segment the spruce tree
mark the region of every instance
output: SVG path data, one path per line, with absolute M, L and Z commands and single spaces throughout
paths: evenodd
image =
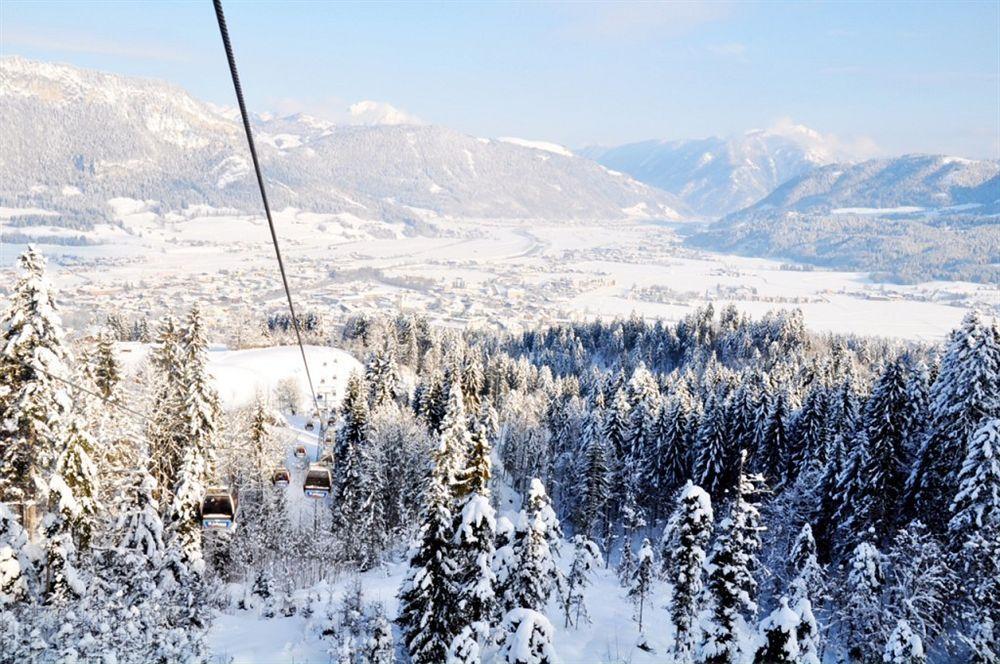
M 922 640 L 912 629 L 906 619 L 899 619 L 889 637 L 883 653 L 882 661 L 888 664 L 924 664 L 926 657 Z
M 58 511 L 70 530 L 77 549 L 81 551 L 89 549 L 94 532 L 98 525 L 98 514 L 101 509 L 98 497 L 99 491 L 97 468 L 92 459 L 95 445 L 94 440 L 85 429 L 80 417 L 75 415 L 69 415 L 69 422 L 64 434 L 67 442 L 56 462 L 53 474 L 49 477 L 49 486 L 54 509 Z
M 121 378 L 121 368 L 115 352 L 113 338 L 107 332 L 103 332 L 98 336 L 92 370 L 98 393 L 105 399 L 112 399 Z
M 1000 525 L 1000 418 L 989 418 L 984 420 L 968 441 L 966 454 L 957 478 L 958 490 L 951 504 L 952 518 L 949 525 L 951 532 L 958 536 L 960 540 L 965 540 L 970 532 L 991 525 Z
M 855 661 L 870 661 L 876 658 L 881 640 L 882 594 L 884 583 L 883 557 L 876 547 L 866 541 L 858 544 L 848 562 L 848 573 L 842 587 L 844 597 L 841 602 L 841 609 L 843 617 L 843 637 L 849 656 Z
M 698 455 L 696 466 L 698 484 L 711 495 L 715 504 L 724 502 L 736 482 L 733 474 L 735 450 L 730 449 L 730 434 L 726 420 L 726 404 L 718 400 L 713 393 L 707 400 L 704 413 L 697 430 L 695 445 Z
M 455 555 L 459 568 L 456 572 L 456 581 L 462 626 L 471 629 L 473 637 L 479 645 L 485 643 L 497 614 L 496 579 L 492 567 L 493 563 L 496 521 L 494 509 L 490 503 L 489 483 L 491 475 L 490 446 L 482 427 L 478 427 L 472 437 L 473 443 L 468 467 L 465 474 L 467 494 L 455 524 Z
M 556 664 L 558 660 L 553 643 L 555 633 L 551 622 L 540 612 L 525 608 L 517 608 L 508 612 L 504 617 L 499 629 L 500 647 L 496 655 L 491 661 L 497 664 Z
M 605 512 L 610 484 L 610 471 L 608 461 L 608 452 L 601 434 L 602 423 L 600 410 L 593 410 L 589 413 L 584 427 L 583 456 L 580 473 L 580 482 L 582 486 L 577 515 L 575 520 L 578 530 L 590 537 L 597 538 L 602 534 Z
M 954 497 L 954 489 L 969 441 L 984 419 L 1000 416 L 1000 330 L 996 322 L 987 322 L 974 310 L 966 315 L 960 328 L 953 333 L 942 360 L 940 370 L 931 388 L 930 399 L 930 422 L 907 481 L 906 492 L 909 514 L 927 519 L 932 528 L 942 530 L 947 523 L 950 503 Z
M 702 641 L 698 650 L 698 661 L 716 664 L 733 664 L 739 660 L 740 627 L 753 619 L 756 613 L 757 582 L 755 576 L 759 565 L 757 555 L 761 547 L 760 532 L 762 528 L 758 511 L 753 502 L 760 490 L 761 479 L 757 476 L 749 476 L 741 474 L 739 478 L 738 491 L 730 505 L 726 517 L 718 523 L 719 533 L 705 567 L 706 574 L 705 591 L 707 607 L 701 619 Z
M 11 502 L 45 501 L 49 474 L 65 444 L 63 421 L 71 409 L 71 399 L 63 380 L 69 378 L 69 354 L 65 346 L 62 324 L 57 313 L 51 286 L 44 272 L 45 259 L 31 246 L 17 259 L 21 273 L 13 286 L 8 305 L 0 322 L 0 500 Z
M 787 479 L 787 466 L 788 436 L 786 427 L 787 413 L 786 397 L 782 394 L 778 394 L 774 399 L 762 428 L 758 446 L 758 458 L 755 464 L 756 471 L 763 475 L 769 486 L 776 488 L 784 484 Z
M 0 502 L 0 614 L 4 607 L 26 599 L 29 591 L 29 572 L 31 564 L 25 548 L 28 543 L 28 538 L 17 517 L 4 502 Z
M 561 594 L 564 613 L 564 627 L 572 626 L 579 627 L 581 618 L 590 623 L 589 614 L 586 607 L 583 594 L 584 589 L 590 585 L 591 573 L 604 564 L 600 549 L 596 543 L 581 535 L 575 535 L 572 540 L 574 554 Z
M 799 615 L 789 607 L 787 598 L 782 597 L 778 607 L 766 618 L 761 622 L 760 629 L 763 644 L 757 651 L 754 657 L 754 664 L 799 664 L 801 655 L 797 634 L 801 619 Z
M 151 363 L 155 371 L 154 400 L 152 406 L 152 416 L 147 429 L 147 437 L 149 444 L 150 470 L 156 480 L 157 498 L 162 507 L 167 508 L 171 499 L 173 484 L 178 472 L 185 442 L 184 409 L 184 386 L 182 378 L 183 363 L 180 333 L 175 319 L 166 316 L 161 323 L 151 355 Z
M 453 499 L 447 484 L 447 469 L 436 463 L 425 495 L 425 506 L 419 536 L 419 541 L 410 560 L 409 571 L 399 591 L 400 608 L 397 622 L 402 630 L 404 643 L 411 660 L 416 664 L 438 664 L 446 660 L 448 649 L 457 631 L 458 601 L 455 579 L 457 571 L 453 557 L 453 520 L 451 509 Z M 435 458 L 436 462 L 442 460 L 440 451 Z
M 447 403 L 441 423 L 440 433 L 438 437 L 438 448 L 436 455 L 442 464 L 441 471 L 446 479 L 447 485 L 455 499 L 463 497 L 467 494 L 467 478 L 465 477 L 468 451 L 471 445 L 471 435 L 469 431 L 461 385 L 456 379 L 451 384 L 447 397 Z
M 694 644 L 695 620 L 699 610 L 699 601 L 703 585 L 702 570 L 705 559 L 705 550 L 711 536 L 714 516 L 709 495 L 699 487 L 688 482 L 680 494 L 678 506 L 667 527 L 664 539 L 671 541 L 668 575 L 674 587 L 668 610 L 676 633 L 672 652 L 676 662 L 690 661 Z
M 636 616 L 640 633 L 643 631 L 644 610 L 652 591 L 654 562 L 653 549 L 647 537 L 641 545 L 631 579 L 629 580 L 628 595 L 636 606 Z

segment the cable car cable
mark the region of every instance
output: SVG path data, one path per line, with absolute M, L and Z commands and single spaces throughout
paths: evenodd
M 267 195 L 247 110 L 224 14 L 221 0 L 213 0 L 215 12 L 229 67 L 256 176 L 282 280 L 293 325 L 300 350 L 315 411 L 316 417 L 320 416 L 320 410 L 304 348 L 298 318 L 296 314 L 285 268 Z

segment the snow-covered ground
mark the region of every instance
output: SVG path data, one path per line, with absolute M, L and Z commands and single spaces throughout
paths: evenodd
M 637 624 L 633 619 L 633 606 L 619 583 L 614 569 L 602 568 L 594 572 L 592 585 L 585 590 L 585 601 L 592 623 L 576 627 L 565 628 L 561 608 L 552 600 L 546 612 L 556 629 L 555 648 L 563 664 L 581 664 L 607 662 L 632 662 L 636 664 L 663 662 L 672 636 L 666 609 L 668 586 L 659 584 L 644 612 L 644 640 L 653 650 L 647 651 L 636 647 L 640 640 Z M 264 619 L 253 611 L 219 612 L 209 634 L 209 642 L 215 661 L 236 664 L 327 664 L 332 660 L 327 650 L 332 646 L 308 627 L 307 620 L 299 616 Z M 334 602 L 338 602 L 353 579 L 360 579 L 366 602 L 382 602 L 389 618 L 395 618 L 398 608 L 396 593 L 406 573 L 406 563 L 397 562 L 360 575 L 342 578 L 332 584 Z M 572 552 L 566 542 L 561 565 L 567 568 Z
M 225 409 L 237 408 L 251 404 L 258 395 L 265 397 L 272 395 L 276 387 L 283 382 L 293 380 L 306 403 L 309 388 L 299 348 L 295 345 L 244 350 L 230 350 L 223 348 L 210 348 L 208 370 Z M 317 394 L 333 404 L 339 403 L 351 373 L 361 369 L 361 363 L 347 352 L 335 348 L 306 345 L 305 350 Z M 116 348 L 125 370 L 134 370 L 148 355 L 151 346 L 141 343 L 119 343 Z

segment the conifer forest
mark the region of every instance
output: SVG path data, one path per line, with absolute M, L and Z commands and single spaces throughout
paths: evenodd
M 408 312 L 361 315 L 306 330 L 309 347 L 335 347 L 357 358 L 336 400 L 316 401 L 285 384 L 237 408 L 225 408 L 210 360 L 217 331 L 197 307 L 127 325 L 115 320 L 86 332 L 64 328 L 42 255 L 26 250 L 0 322 L 0 662 L 230 662 L 213 637 L 228 621 L 251 620 L 263 631 L 295 623 L 330 663 L 431 664 L 598 662 L 758 663 L 883 662 L 1000 662 L 1000 330 L 995 319 L 972 311 L 939 345 L 807 331 L 801 312 L 787 309 L 751 319 L 731 308 L 700 307 L 672 324 L 634 317 L 546 325 L 517 334 L 439 325 Z M 226 326 L 253 326 L 257 349 L 280 344 L 286 331 L 264 310 L 257 320 L 226 320 Z

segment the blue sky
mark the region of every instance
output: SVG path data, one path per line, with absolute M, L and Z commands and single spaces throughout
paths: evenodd
M 792 120 L 836 136 L 846 144 L 871 146 L 884 153 L 943 152 L 973 157 L 1000 158 L 1000 2 L 659 3 L 570 4 L 510 3 L 430 4 L 409 3 L 229 2 L 225 7 L 251 109 L 305 112 L 337 118 L 351 102 L 368 99 L 389 103 L 424 120 L 483 136 L 512 136 L 550 140 L 573 146 L 619 143 L 650 138 L 683 138 L 730 134 Z M 0 5 L 0 50 L 5 53 L 169 80 L 210 101 L 232 105 L 232 94 L 210 2 L 28 2 L 5 0 Z

